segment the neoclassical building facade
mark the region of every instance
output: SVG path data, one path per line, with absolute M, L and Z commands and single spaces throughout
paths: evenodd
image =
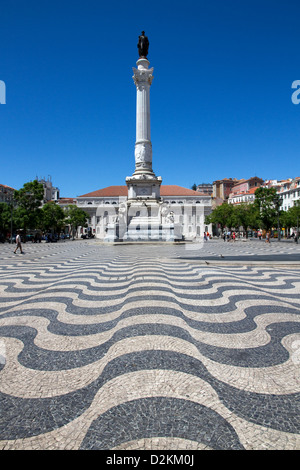
M 187 240 L 192 241 L 199 239 L 207 231 L 211 232 L 211 226 L 205 224 L 205 218 L 211 211 L 211 196 L 176 185 L 161 185 L 158 203 L 159 214 L 153 218 L 151 213 L 152 205 L 150 199 L 141 198 L 140 203 L 130 205 L 128 198 L 128 186 L 111 186 L 92 192 L 77 197 L 77 206 L 83 209 L 89 216 L 88 229 L 97 238 L 104 241 L 123 241 L 129 224 L 135 219 L 138 223 L 134 224 L 135 231 L 132 240 L 138 241 L 143 239 L 156 241 L 161 239 L 167 241 Z M 156 226 L 156 219 L 161 227 L 165 227 L 166 232 L 162 234 Z M 148 234 L 145 239 L 145 229 Z

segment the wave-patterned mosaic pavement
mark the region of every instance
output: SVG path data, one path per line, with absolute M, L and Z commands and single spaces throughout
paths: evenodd
M 300 269 L 295 266 L 198 265 L 181 258 L 185 254 L 183 246 L 105 246 L 87 242 L 68 242 L 54 245 L 26 245 L 25 255 L 12 255 L 12 247 L 1 247 L 0 288 L 0 449 L 168 449 L 200 450 L 205 449 L 300 449 L 299 399 L 300 395 Z

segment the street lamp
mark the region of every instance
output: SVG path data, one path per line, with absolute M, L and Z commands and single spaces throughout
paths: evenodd
M 279 218 L 280 210 L 279 209 L 282 203 L 282 200 L 279 196 L 275 197 L 273 201 L 274 203 L 274 205 L 277 211 L 277 220 L 278 238 L 278 242 L 280 242 L 281 238 L 281 233 L 280 222 Z

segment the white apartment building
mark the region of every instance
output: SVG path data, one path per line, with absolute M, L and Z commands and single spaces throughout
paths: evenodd
M 300 177 L 296 177 L 296 178 L 289 180 L 288 180 L 278 187 L 277 191 L 281 197 L 282 201 L 281 209 L 285 211 L 286 211 L 298 203 L 299 205 L 300 203 Z
M 253 188 L 252 187 L 249 191 L 236 193 L 231 193 L 228 199 L 228 204 L 235 204 L 233 205 L 244 203 L 253 203 L 255 198 L 255 191 L 259 188 L 257 187 Z

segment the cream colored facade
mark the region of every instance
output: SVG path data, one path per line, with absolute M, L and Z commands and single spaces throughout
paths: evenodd
M 139 242 L 139 231 L 145 235 L 145 230 L 150 232 L 147 241 L 160 241 L 155 221 L 157 218 L 152 218 L 151 209 L 151 201 L 147 202 L 144 198 L 137 204 L 132 205 L 128 204 L 127 186 L 112 186 L 107 188 L 77 197 L 77 205 L 89 214 L 89 230 L 99 239 L 103 241 L 123 241 L 129 223 L 137 217 L 139 221 L 136 225 L 135 239 Z M 164 232 L 164 241 L 175 241 L 184 240 L 195 241 L 202 237 L 205 231 L 211 232 L 211 225 L 205 225 L 205 218 L 211 211 L 211 197 L 189 189 L 174 185 L 166 186 L 162 185 L 160 189 L 160 197 L 158 201 L 158 219 L 160 226 L 164 226 L 166 230 L 170 229 L 170 234 Z

